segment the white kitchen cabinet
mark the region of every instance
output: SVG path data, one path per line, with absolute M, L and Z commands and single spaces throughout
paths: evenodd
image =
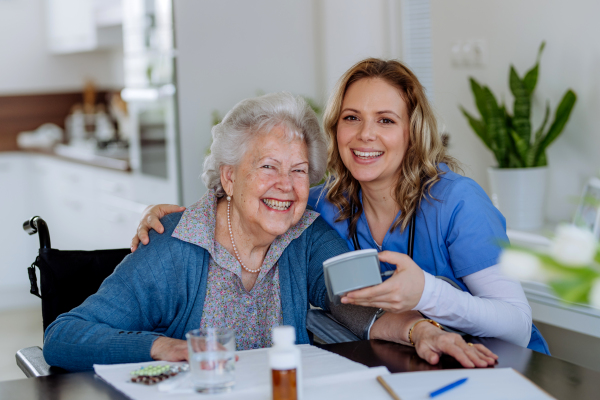
M 28 236 L 22 229 L 22 222 L 38 214 L 48 223 L 52 247 L 64 250 L 91 250 L 129 247 L 131 239 L 135 233 L 142 211 L 149 204 L 158 202 L 177 203 L 177 194 L 168 181 L 132 172 L 115 171 L 75 162 L 48 155 L 18 152 L 10 153 L 0 153 L 0 207 L 2 211 L 0 235 L 0 309 L 27 306 L 40 302 L 29 293 L 29 284 L 26 268 L 34 261 L 39 245 L 38 235 Z
M 25 158 L 16 153 L 0 153 L 0 296 L 0 310 L 38 304 L 40 300 L 29 294 L 29 288 L 26 268 L 34 261 L 39 245 L 37 238 L 34 240 L 26 235 L 21 228 L 23 222 L 32 211 L 33 199 L 37 190 L 35 183 L 28 179 L 31 175 Z
M 94 0 L 46 0 L 46 5 L 48 44 L 50 51 L 54 53 L 66 53 L 95 50 L 97 43 L 97 38 L 96 29 L 94 21 Z
M 92 51 L 102 48 L 117 47 L 122 45 L 122 34 L 121 30 L 122 16 L 122 0 L 46 0 L 45 6 L 47 39 L 50 52 L 58 54 Z
M 53 247 L 61 249 L 77 249 L 88 250 L 108 248 L 128 247 L 131 237 L 135 232 L 141 211 L 148 205 L 136 195 L 134 174 L 127 172 L 113 171 L 60 159 L 51 156 L 26 154 L 37 173 L 38 184 L 42 194 L 36 205 L 40 211 L 36 213 L 46 220 L 49 226 Z

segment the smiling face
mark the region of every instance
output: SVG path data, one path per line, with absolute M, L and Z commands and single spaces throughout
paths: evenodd
M 236 167 L 222 166 L 221 179 L 225 191 L 232 196 L 232 213 L 236 213 L 240 223 L 245 227 L 244 231 L 262 237 L 275 237 L 284 233 L 299 221 L 306 208 L 309 191 L 309 177 L 308 150 L 304 141 L 300 139 L 289 140 L 285 135 L 284 127 L 278 126 L 267 133 L 258 135 L 250 142 L 249 147 L 240 163 Z
M 386 185 L 393 185 L 409 143 L 409 119 L 407 107 L 398 89 L 379 78 L 365 78 L 351 84 L 346 91 L 343 99 L 340 116 L 337 125 L 337 143 L 342 161 L 354 178 L 362 183 L 382 183 Z

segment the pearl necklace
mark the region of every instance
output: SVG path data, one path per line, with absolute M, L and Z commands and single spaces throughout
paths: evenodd
M 248 272 L 253 273 L 261 272 L 262 266 L 255 270 L 252 270 L 245 266 L 240 257 L 235 244 L 231 227 L 230 218 L 230 205 L 231 197 L 227 195 L 227 202 L 228 200 L 227 209 L 227 219 L 231 242 L 234 250 L 235 255 L 242 268 Z

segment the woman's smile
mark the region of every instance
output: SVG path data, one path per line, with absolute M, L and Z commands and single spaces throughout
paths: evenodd
M 268 198 L 263 198 L 265 199 L 262 199 L 263 204 L 268 208 L 274 211 L 281 212 L 285 212 L 289 211 L 291 207 L 294 202 L 293 201 L 285 200 L 280 200 Z
M 384 152 L 371 149 L 354 149 L 353 147 L 352 151 L 353 157 L 357 163 L 364 164 L 369 164 L 373 163 L 382 158 Z

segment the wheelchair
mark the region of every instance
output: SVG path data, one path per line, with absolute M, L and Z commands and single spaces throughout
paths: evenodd
M 124 258 L 131 253 L 129 248 L 90 251 L 60 250 L 52 248 L 48 226 L 42 218 L 36 216 L 23 223 L 23 229 L 30 235 L 38 234 L 40 247 L 38 256 L 28 269 L 30 284 L 30 293 L 41 299 L 43 326 L 44 330 L 60 315 L 80 305 L 89 296 L 97 292 L 102 283 L 115 269 Z M 315 341 L 323 344 L 361 340 L 348 329 L 337 322 L 330 314 L 318 309 L 310 309 L 307 315 L 307 327 L 315 337 Z M 16 354 L 16 363 L 28 378 L 59 374 L 68 372 L 60 368 L 49 366 L 44 359 L 42 349 L 36 346 L 21 349 Z M 39 271 L 40 281 L 39 288 L 36 272 L 36 266 Z

